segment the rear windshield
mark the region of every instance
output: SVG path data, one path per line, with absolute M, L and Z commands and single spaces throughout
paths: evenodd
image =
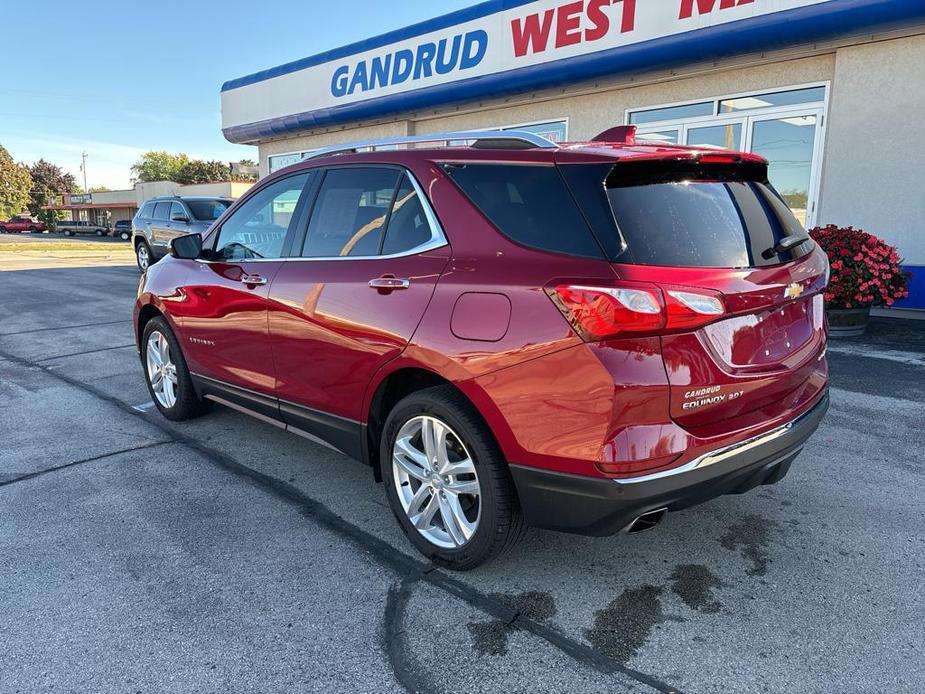
M 754 173 L 747 167 L 681 165 L 668 172 L 663 165 L 644 164 L 639 166 L 630 163 L 616 166 L 606 182 L 607 194 L 625 249 L 618 262 L 663 266 L 740 268 L 773 265 L 799 258 L 809 252 L 812 246 L 805 231 L 775 190 L 765 180 L 754 180 Z M 780 242 L 791 237 L 807 240 L 792 246 Z
M 185 200 L 194 218 L 200 221 L 213 221 L 218 219 L 230 205 L 230 202 L 223 200 Z

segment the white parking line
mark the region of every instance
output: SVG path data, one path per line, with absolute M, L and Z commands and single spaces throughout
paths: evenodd
M 917 366 L 925 366 L 925 355 L 918 353 L 894 350 L 885 350 L 874 347 L 865 347 L 853 345 L 835 345 L 830 341 L 827 347 L 828 351 L 837 354 L 851 356 L 880 359 Z
M 149 401 L 138 405 L 132 406 L 132 410 L 133 409 L 140 412 L 145 413 L 149 411 L 155 407 L 153 401 Z

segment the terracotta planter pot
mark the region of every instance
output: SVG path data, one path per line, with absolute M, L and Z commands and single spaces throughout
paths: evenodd
M 870 316 L 871 307 L 853 309 L 844 309 L 828 308 L 826 312 L 829 326 L 829 335 L 834 338 L 853 337 L 863 335 L 866 330 Z

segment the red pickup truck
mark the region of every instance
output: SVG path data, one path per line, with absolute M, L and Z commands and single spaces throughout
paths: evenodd
M 24 215 L 20 215 L 12 218 L 5 222 L 0 222 L 0 231 L 6 232 L 19 233 L 27 231 L 34 232 L 41 232 L 46 231 L 47 227 L 45 223 Z

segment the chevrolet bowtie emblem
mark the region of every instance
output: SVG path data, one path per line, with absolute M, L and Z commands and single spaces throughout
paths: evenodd
M 797 283 L 793 283 L 788 286 L 785 290 L 785 297 L 788 299 L 797 299 L 802 295 L 803 291 L 803 287 Z

